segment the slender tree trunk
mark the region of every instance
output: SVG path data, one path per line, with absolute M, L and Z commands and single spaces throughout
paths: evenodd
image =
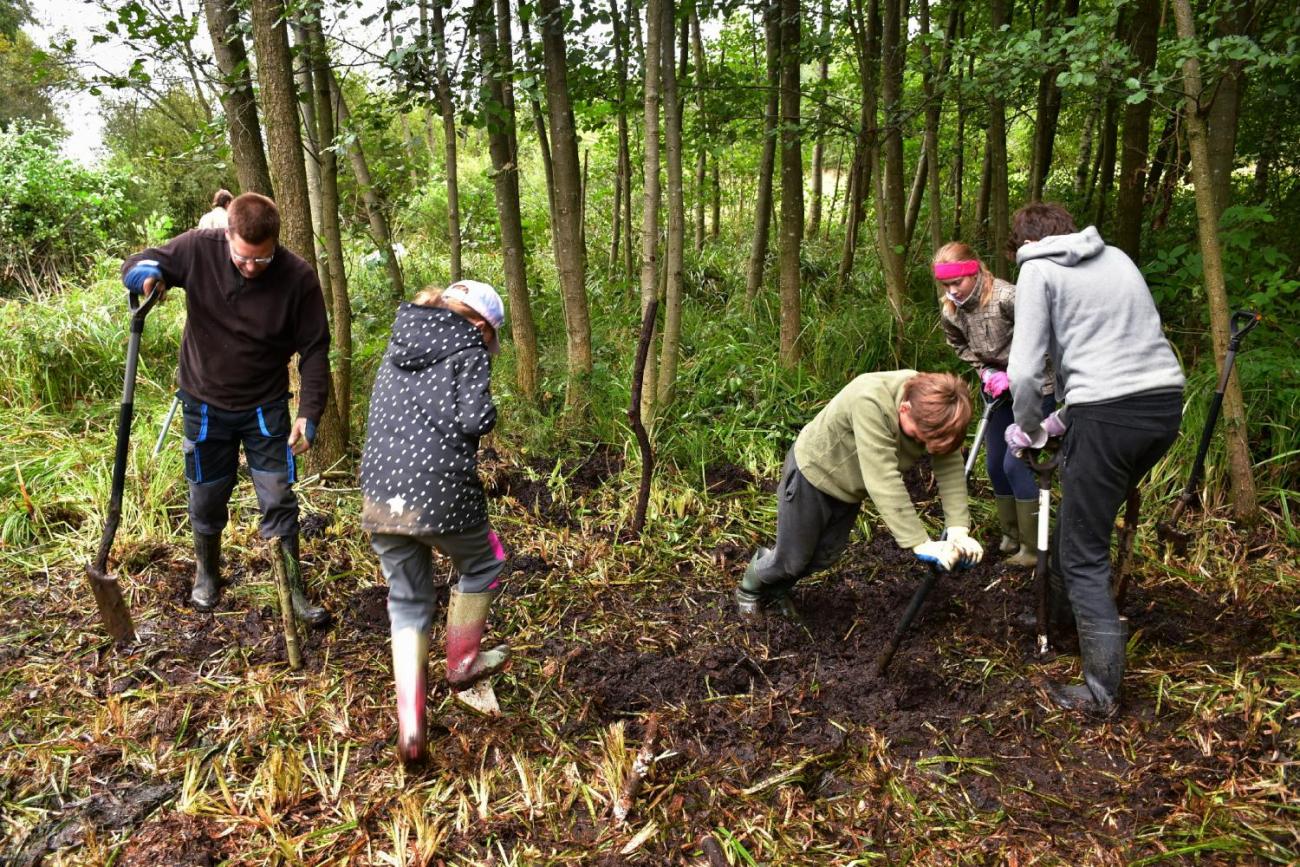
M 317 269 L 295 87 L 283 3 L 278 0 L 255 0 L 251 4 L 252 29 L 267 136 L 272 184 L 281 217 L 281 243 Z M 329 400 L 307 461 L 308 471 L 318 472 L 334 465 L 343 458 L 347 445 L 331 377 Z
M 707 150 L 710 130 L 706 112 L 705 97 L 706 69 L 704 51 L 697 8 L 693 6 L 690 11 L 691 42 L 695 71 L 695 85 L 697 117 L 700 128 L 698 135 L 695 178 L 694 221 L 694 249 L 696 253 L 702 252 L 706 235 L 705 216 L 708 177 L 707 172 Z
M 571 410 L 580 407 L 585 399 L 585 381 L 592 370 L 591 334 L 585 282 L 586 256 L 582 240 L 581 209 L 581 179 L 576 128 L 569 94 L 565 36 L 565 11 L 559 0 L 540 0 L 540 22 L 552 136 L 555 185 L 555 255 L 566 322 L 568 369 L 567 404 Z
M 493 167 L 493 182 L 502 252 L 503 269 L 510 301 L 509 326 L 516 353 L 516 383 L 520 393 L 530 400 L 535 400 L 538 392 L 538 343 L 527 286 L 526 259 L 519 199 L 518 172 L 511 146 L 515 120 L 513 112 L 508 110 L 502 81 L 495 71 L 498 67 L 495 14 L 492 0 L 476 0 L 473 10 L 473 29 L 478 41 L 481 63 L 481 101 L 488 109 L 485 113 L 490 155 Z
M 621 18 L 616 0 L 610 0 L 610 11 L 613 30 L 616 73 L 618 77 L 617 118 L 618 143 L 616 180 L 613 199 L 613 218 L 611 224 L 612 236 L 609 266 L 612 272 L 619 262 L 620 240 L 622 236 L 623 210 L 625 206 L 630 207 L 630 202 L 625 204 L 622 199 L 626 187 L 630 196 L 630 161 L 627 112 L 628 87 L 627 72 L 627 62 L 625 58 L 626 29 Z M 630 256 L 632 241 L 630 231 L 626 237 L 626 251 Z M 624 271 L 626 276 L 631 276 L 630 257 Z
M 315 244 L 314 251 L 318 262 L 326 261 L 327 252 L 324 243 L 324 215 L 322 211 L 321 192 L 321 166 L 319 138 L 316 114 L 316 98 L 312 72 L 310 34 L 301 20 L 301 16 L 295 15 L 293 25 L 294 38 L 297 51 L 295 58 L 295 79 L 299 94 L 298 101 L 304 141 L 304 160 Z M 332 272 L 327 266 L 318 270 L 319 280 L 327 306 L 332 308 Z
M 1151 99 L 1145 99 L 1138 103 L 1129 103 L 1125 105 L 1120 176 L 1117 195 L 1115 245 L 1126 252 L 1135 263 L 1140 261 L 1141 235 L 1143 223 L 1145 182 L 1150 132 Z M 1141 0 L 1134 9 L 1128 29 L 1131 47 L 1136 64 L 1133 74 L 1143 80 L 1154 66 L 1156 59 L 1161 0 Z
M 995 90 L 994 95 L 989 101 L 990 119 L 988 138 L 988 153 L 991 170 L 990 182 L 989 223 L 990 258 L 993 272 L 996 276 L 1006 279 L 1009 275 L 1009 262 L 1003 254 L 1009 231 L 1010 208 L 1006 142 L 1005 102 L 1000 92 Z M 992 0 L 990 6 L 991 26 L 995 32 L 1010 22 L 1010 0 Z
M 807 228 L 807 236 L 815 239 L 820 231 L 822 215 L 825 131 L 825 103 L 826 87 L 829 75 L 829 60 L 832 49 L 830 42 L 831 0 L 822 0 L 819 42 L 821 52 L 818 62 L 818 86 L 819 98 L 817 135 L 813 150 L 811 200 Z
M 336 138 L 335 121 L 330 83 L 332 74 L 320 16 L 312 16 L 304 22 L 308 51 L 303 63 L 309 63 L 315 90 L 312 104 L 316 111 L 315 124 L 319 137 L 319 155 L 321 227 L 331 287 L 332 340 L 331 347 L 334 388 L 343 444 L 350 443 L 350 429 L 352 350 L 352 315 L 340 228 L 337 153 L 334 146 Z
M 1050 173 L 1061 103 L 1061 93 L 1055 82 L 1062 68 L 1058 65 L 1053 65 L 1044 71 L 1039 80 L 1035 128 L 1033 140 L 1028 194 L 1031 201 L 1041 201 L 1046 180 Z M 1073 18 L 1078 14 L 1079 0 L 1065 0 L 1064 7 L 1058 16 L 1057 0 L 1048 0 L 1044 10 L 1049 33 L 1060 32 L 1061 20 Z
M 250 75 L 248 58 L 240 31 L 235 0 L 204 0 L 205 16 L 216 62 L 221 75 L 221 97 L 231 149 L 231 154 L 241 191 L 271 195 L 272 187 Z
M 1180 107 L 1176 104 L 1168 110 L 1159 142 L 1156 149 L 1146 181 L 1144 200 L 1146 204 L 1154 203 L 1161 185 L 1162 177 L 1169 165 L 1171 156 L 1178 147 L 1179 123 Z
M 799 336 L 801 329 L 801 290 L 800 257 L 803 234 L 804 205 L 803 198 L 803 169 L 801 143 L 800 69 L 801 21 L 800 0 L 782 0 L 780 99 L 781 123 L 781 180 L 782 194 L 780 240 L 780 360 L 786 368 L 795 368 L 800 358 Z
M 644 80 L 644 110 L 643 201 L 640 268 L 641 306 L 643 316 L 658 303 L 658 223 L 660 199 L 660 82 L 662 63 L 657 61 L 662 57 L 661 31 L 662 25 L 661 0 L 646 0 L 646 10 Z M 643 374 L 641 396 L 641 417 L 654 420 L 657 395 L 658 369 L 654 353 L 649 354 Z
M 715 154 L 711 167 L 711 177 L 712 211 L 710 229 L 710 236 L 716 240 L 720 234 L 722 198 L 722 188 L 720 176 L 720 156 Z
M 1217 180 L 1212 171 L 1213 155 L 1209 140 L 1215 133 L 1208 129 L 1201 102 L 1204 92 L 1199 62 L 1195 55 L 1190 55 L 1183 62 L 1184 91 L 1186 95 L 1185 115 L 1196 193 L 1198 225 L 1206 290 L 1210 311 L 1212 341 L 1221 374 L 1229 337 L 1229 310 L 1218 230 L 1221 200 L 1216 199 L 1215 187 Z M 1238 520 L 1249 523 L 1258 516 L 1257 496 L 1248 444 L 1243 400 L 1237 375 L 1233 370 L 1225 391 L 1223 407 L 1229 475 L 1231 479 L 1233 511 Z M 1172 0 L 1178 35 L 1184 41 L 1195 43 L 1196 37 L 1190 0 Z
M 884 269 L 886 295 L 898 327 L 897 336 L 901 339 L 906 313 L 904 306 L 906 291 L 906 218 L 904 192 L 903 115 L 903 78 L 904 56 L 901 5 L 906 0 L 884 0 L 882 36 L 881 98 L 884 122 L 880 144 L 883 160 L 878 217 L 879 224 L 878 233 L 880 254 Z
M 966 147 L 965 124 L 965 102 L 962 95 L 964 72 L 964 68 L 959 66 L 957 71 L 956 94 L 957 127 L 954 140 L 953 191 L 954 198 L 952 238 L 957 241 L 963 238 L 965 151 Z M 973 55 L 970 59 L 970 74 L 973 75 Z M 964 14 L 960 18 L 964 26 Z
M 767 101 L 764 128 L 764 146 L 759 166 L 758 191 L 755 206 L 755 225 L 747 274 L 746 297 L 751 304 L 757 296 L 764 277 L 769 240 L 773 177 L 778 135 L 777 127 L 780 104 L 780 63 L 781 55 L 780 0 L 767 0 L 765 7 L 765 20 L 767 67 Z
M 904 242 L 907 247 L 911 246 L 921 207 L 928 185 L 928 155 L 923 141 L 922 150 L 918 159 L 906 201 L 904 228 Z
M 860 84 L 859 124 L 854 149 L 854 155 L 845 202 L 846 220 L 844 244 L 838 272 L 837 286 L 841 290 L 846 288 L 853 268 L 861 226 L 865 217 L 865 206 L 871 189 L 878 135 L 877 119 L 878 99 L 878 84 L 881 60 L 880 51 L 880 0 L 865 0 L 867 7 L 863 8 L 863 0 L 852 0 L 854 7 L 848 19 L 853 32 Z
M 1079 154 L 1074 177 L 1074 194 L 1077 198 L 1083 196 L 1089 180 L 1089 168 L 1092 163 L 1092 150 L 1097 111 L 1087 113 L 1085 117 L 1084 126 L 1080 136 Z
M 346 152 L 364 205 L 372 240 L 383 257 L 393 299 L 396 303 L 405 299 L 405 290 L 403 273 L 394 249 L 391 230 L 387 215 L 387 205 L 373 179 L 357 130 L 352 128 L 351 116 L 336 76 L 330 71 L 329 84 L 333 109 L 337 118 L 337 128 L 348 128 L 351 134 L 339 137 L 338 145 Z
M 426 1 L 431 10 L 433 43 L 436 67 L 435 74 L 435 86 L 442 123 L 447 195 L 447 207 L 450 281 L 455 282 L 463 278 L 462 243 L 459 208 L 458 157 L 455 111 L 446 48 L 446 23 L 443 8 L 444 0 L 421 0 L 421 13 L 425 10 Z
M 682 303 L 685 227 L 682 152 L 682 104 L 678 97 L 678 77 L 674 65 L 674 3 L 670 0 L 662 0 L 662 98 L 664 109 L 664 146 L 667 182 L 667 231 L 665 253 L 665 311 L 662 338 L 657 403 L 661 410 L 669 406 L 674 397 L 682 328 Z
M 1101 136 L 1097 174 L 1095 207 L 1093 222 L 1099 231 L 1104 231 L 1109 197 L 1113 183 L 1116 160 L 1116 148 L 1118 136 L 1118 101 L 1113 94 L 1107 97 L 1105 113 Z
M 545 176 L 552 240 L 555 244 L 554 234 L 557 225 L 556 210 L 556 198 L 554 163 L 543 110 L 540 101 L 537 97 L 537 88 L 530 89 L 529 100 Z M 533 52 L 530 28 L 528 22 L 520 18 L 521 32 L 525 55 L 529 60 L 530 71 L 540 79 L 542 72 L 533 67 Z M 503 62 L 507 51 L 508 23 L 504 26 L 498 24 L 498 36 Z M 499 6 L 503 1 L 508 4 L 508 0 L 497 0 Z

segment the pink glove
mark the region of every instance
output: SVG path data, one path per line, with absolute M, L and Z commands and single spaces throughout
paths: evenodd
M 1043 422 L 1042 427 L 1049 437 L 1054 438 L 1060 437 L 1064 435 L 1066 431 L 1066 424 L 1060 417 L 1060 410 L 1057 410 L 1046 417 Z
M 1048 436 L 1045 429 L 1040 428 L 1038 436 L 1032 438 L 1022 430 L 1019 425 L 1013 423 L 1006 428 L 1004 438 L 1006 443 L 1012 450 L 1015 455 L 1019 457 L 1026 448 L 1040 448 L 1046 443 Z
M 984 392 L 991 398 L 996 399 L 1009 389 L 1009 378 L 1005 371 L 988 368 L 981 373 L 981 377 Z

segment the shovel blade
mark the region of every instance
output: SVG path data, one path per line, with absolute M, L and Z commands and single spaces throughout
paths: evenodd
M 130 611 L 116 577 L 106 573 L 92 565 L 87 570 L 88 579 L 100 613 L 101 619 L 108 633 L 118 644 L 130 644 L 135 642 L 136 636 Z

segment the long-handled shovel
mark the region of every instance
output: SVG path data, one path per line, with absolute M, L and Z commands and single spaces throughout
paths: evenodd
M 1254 311 L 1242 310 L 1233 314 L 1230 323 L 1230 338 L 1217 388 L 1211 404 L 1190 475 L 1186 487 L 1175 504 L 1167 522 L 1160 522 L 1157 527 L 1159 539 L 1174 544 L 1176 549 L 1183 550 L 1190 539 L 1190 534 L 1177 529 L 1178 522 L 1185 510 L 1195 502 L 1203 473 L 1205 461 L 1215 425 L 1220 412 L 1228 381 L 1232 371 L 1235 357 L 1245 336 L 1259 324 L 1262 315 Z
M 938 565 L 932 563 L 928 573 L 922 583 L 914 593 L 888 644 L 881 651 L 874 663 L 871 674 L 873 678 L 879 677 L 885 672 L 902 641 L 919 612 L 927 596 L 940 576 L 941 570 Z
M 116 577 L 107 573 L 107 560 L 120 522 L 131 425 L 133 417 L 133 400 L 140 344 L 146 316 L 161 295 L 162 291 L 155 291 L 142 299 L 134 294 L 128 295 L 132 316 L 130 325 L 122 399 L 119 415 L 110 501 L 102 537 L 95 559 L 87 568 L 88 578 L 105 627 L 115 641 L 130 644 L 136 637 L 130 612 Z
M 1055 453 L 1045 459 L 1040 449 L 1034 454 L 1025 453 L 1024 459 L 1039 481 L 1039 500 L 1037 536 L 1038 557 L 1035 570 L 1036 604 L 1035 626 L 1037 655 L 1041 657 L 1047 653 L 1049 643 L 1048 632 L 1049 604 L 1049 530 L 1052 478 L 1059 464 L 1059 454 Z
M 986 433 L 990 416 L 993 411 L 1005 403 L 1006 397 L 1000 396 L 987 402 L 984 411 L 978 424 L 974 440 L 970 448 L 964 471 L 965 479 L 969 481 Z

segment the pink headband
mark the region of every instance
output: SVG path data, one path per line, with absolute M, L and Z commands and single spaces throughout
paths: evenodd
M 976 260 L 962 260 L 962 261 L 934 263 L 933 270 L 935 279 L 942 281 L 955 279 L 976 274 L 980 271 L 980 262 Z

